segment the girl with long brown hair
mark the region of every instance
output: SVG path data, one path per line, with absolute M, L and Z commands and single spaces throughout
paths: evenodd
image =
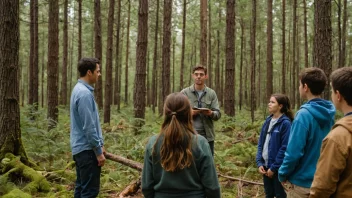
M 181 93 L 173 93 L 166 97 L 164 108 L 164 121 L 162 125 L 160 133 L 151 137 L 146 147 L 144 162 L 144 166 L 142 174 L 142 192 L 146 198 L 162 198 L 171 197 L 194 198 L 198 197 L 201 198 L 208 197 L 215 198 L 220 197 L 220 189 L 213 159 L 208 142 L 203 136 L 197 135 L 192 126 L 192 110 L 188 98 Z

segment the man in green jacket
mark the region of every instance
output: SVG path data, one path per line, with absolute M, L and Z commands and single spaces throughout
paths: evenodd
M 192 73 L 192 77 L 194 81 L 194 84 L 182 90 L 181 93 L 185 94 L 188 98 L 193 108 L 192 114 L 193 118 L 193 126 L 196 131 L 207 139 L 211 149 L 212 155 L 214 155 L 214 143 L 215 137 L 214 126 L 213 121 L 220 119 L 221 115 L 217 96 L 215 91 L 205 85 L 205 80 L 208 78 L 207 73 L 207 68 L 201 65 L 198 65 L 193 68 Z

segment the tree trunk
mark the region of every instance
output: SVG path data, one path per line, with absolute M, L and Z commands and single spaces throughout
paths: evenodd
M 61 87 L 60 100 L 61 98 L 60 103 L 62 105 L 66 105 L 67 103 L 67 68 L 68 60 L 67 62 L 68 52 L 68 0 L 65 0 L 64 5 L 64 14 L 63 37 L 63 53 L 62 72 Z
M 257 4 L 256 0 L 252 0 L 252 15 L 251 40 L 251 84 L 251 118 L 253 123 L 254 121 L 254 112 L 256 108 L 256 99 L 255 95 L 256 91 L 255 81 L 256 77 L 255 78 L 256 64 L 256 20 L 256 8 Z
M 146 93 L 146 61 L 147 57 L 148 37 L 148 0 L 139 0 L 138 23 L 138 36 L 137 40 L 136 59 L 136 74 L 134 84 L 135 89 L 134 90 L 134 114 L 135 118 L 140 118 L 145 119 Z
M 314 43 L 313 60 L 314 66 L 323 69 L 326 75 L 329 77 L 332 69 L 332 53 L 331 49 L 332 43 L 332 38 L 331 15 L 331 0 L 321 0 L 319 1 L 315 1 L 314 21 Z M 329 86 L 326 86 L 326 89 L 324 93 L 324 98 L 327 99 L 329 98 Z M 328 82 L 329 84 L 329 79 Z
M 129 55 L 129 46 L 130 24 L 131 5 L 131 4 L 130 0 L 128 0 L 128 16 L 127 27 L 126 44 L 126 55 L 125 72 L 125 96 L 124 101 L 126 106 L 128 103 L 128 73 L 128 69 L 129 61 L 128 63 Z
M 235 34 L 235 0 L 227 0 L 226 10 L 226 70 L 225 74 L 226 76 L 225 86 L 225 90 L 228 90 L 225 92 L 224 105 L 224 113 L 230 116 L 234 116 L 235 114 L 235 100 L 234 96 L 235 90 L 235 38 L 234 40 Z
M 337 46 L 338 50 L 338 67 L 342 67 L 342 61 L 341 44 L 341 5 L 342 7 L 341 2 L 341 0 L 338 0 L 337 5 L 338 12 L 337 15 L 338 16 L 337 19 L 337 26 L 338 42 L 337 41 L 338 48 Z
M 243 71 L 243 58 L 244 42 L 244 27 L 245 25 L 242 17 L 240 21 L 241 31 L 241 41 L 240 58 L 240 75 L 239 73 L 240 78 L 239 93 L 239 110 L 243 109 L 242 108 L 243 98 Z
M 282 52 L 282 86 L 281 92 L 284 94 L 286 93 L 286 36 L 286 27 L 285 22 L 286 18 L 285 14 L 286 10 L 286 0 L 282 0 L 282 50 L 281 48 Z
M 304 4 L 304 49 L 305 47 L 304 53 L 305 51 L 304 55 L 305 63 L 305 68 L 308 68 L 309 66 L 308 47 L 308 38 L 307 33 L 308 35 L 307 24 L 307 3 L 306 1 L 308 0 L 303 0 Z
M 273 17 L 272 19 L 273 15 L 273 1 L 271 0 L 267 0 L 267 46 L 267 61 L 266 59 L 267 67 L 267 77 L 266 82 L 267 80 L 266 87 L 266 99 L 269 100 L 271 95 L 272 93 L 273 95 Z
M 106 66 L 105 77 L 106 75 L 105 82 L 105 90 L 104 94 L 105 99 L 104 104 L 104 123 L 110 123 L 110 117 L 111 111 L 110 113 L 112 101 L 112 88 L 113 90 L 112 83 L 112 68 L 113 40 L 113 36 L 114 18 L 114 14 L 115 0 L 109 0 L 109 4 L 108 25 L 107 43 L 106 54 L 107 52 L 106 59 Z
M 208 3 L 209 10 L 208 15 L 208 33 L 209 31 L 208 40 L 208 68 L 207 72 L 208 76 L 208 86 L 212 88 L 213 71 L 212 70 L 212 55 L 211 38 L 211 30 L 212 32 L 211 25 L 211 4 L 212 6 L 211 0 L 209 0 Z
M 206 67 L 207 67 L 207 0 L 200 0 L 200 25 L 201 31 L 200 50 L 200 64 Z
M 185 50 L 185 38 L 186 24 L 187 4 L 187 0 L 183 0 L 183 18 L 182 35 L 182 42 L 181 59 L 180 76 L 180 90 L 184 88 L 183 78 L 184 68 Z
M 102 43 L 101 24 L 101 11 L 100 0 L 94 0 L 94 15 L 95 20 L 94 24 L 94 28 L 95 40 L 94 38 L 95 46 L 95 58 L 99 59 L 101 67 L 100 68 L 102 73 Z M 95 86 L 95 91 L 94 89 L 96 101 L 98 105 L 99 109 L 103 107 L 103 91 L 102 78 L 101 76 L 98 80 L 98 81 Z
M 153 113 L 155 113 L 155 109 L 157 106 L 157 98 L 159 98 L 155 96 L 158 96 L 157 89 L 158 91 L 157 87 L 158 71 L 159 73 L 158 66 L 158 52 L 157 47 L 158 49 L 158 44 L 159 22 L 159 0 L 156 1 L 157 6 L 156 11 L 155 29 L 154 36 L 154 46 L 153 63 L 152 82 L 152 96 L 153 94 L 152 103 L 152 109 Z M 182 65 L 181 67 L 181 72 L 182 70 Z M 184 48 L 184 43 L 183 46 Z M 182 71 L 181 74 L 182 76 Z M 181 81 L 182 83 L 182 78 Z M 184 34 L 183 32 L 182 34 Z
M 121 20 L 121 0 L 117 0 L 118 4 L 117 17 L 117 23 L 116 36 L 116 40 L 115 65 L 115 70 L 114 89 L 114 94 L 113 92 L 114 98 L 114 105 L 118 105 L 119 102 L 120 104 L 120 100 L 119 81 L 120 76 L 121 78 L 119 71 L 119 63 L 121 59 L 120 58 L 120 50 L 119 52 L 120 46 L 120 38 Z
M 218 27 L 217 32 L 217 54 L 216 65 L 215 86 L 216 84 L 215 91 L 219 94 L 217 94 L 219 98 L 219 95 L 221 87 L 220 82 L 221 84 L 220 77 L 222 75 L 220 67 L 220 31 Z M 219 25 L 221 22 L 221 10 L 219 7 L 218 11 L 219 21 Z
M 163 39 L 162 50 L 163 48 L 162 55 L 162 68 L 163 66 L 162 75 L 162 96 L 163 98 L 162 103 L 163 105 L 166 98 L 166 96 L 170 94 L 170 53 L 171 33 L 171 26 L 172 6 L 172 0 L 164 0 L 164 18 L 163 35 Z
M 296 88 L 297 90 L 296 83 L 296 76 L 298 75 L 296 72 L 296 67 L 298 67 L 297 62 L 296 52 L 297 52 L 297 29 L 297 0 L 293 0 L 293 14 L 292 33 L 292 68 L 291 73 L 292 77 L 291 86 L 291 104 L 293 109 L 295 108 L 296 104 Z
M 77 0 L 78 2 L 78 59 L 79 61 L 82 57 L 82 0 Z
M 27 156 L 24 149 L 21 139 L 20 117 L 19 100 L 19 82 L 18 78 L 19 60 L 19 42 L 20 38 L 19 31 L 19 0 L 0 0 L 0 52 L 0 77 L 1 81 L 0 86 L 0 159 L 3 159 L 6 153 L 11 153 L 18 156 L 21 156 L 21 160 L 27 160 Z
M 58 40 L 59 32 L 59 5 L 57 0 L 49 0 L 49 10 L 50 16 L 49 14 L 48 33 L 48 60 L 47 69 L 47 84 L 48 102 L 47 100 L 48 108 L 48 112 L 47 116 L 48 120 L 48 129 L 50 130 L 55 127 L 58 120 L 58 72 L 59 64 L 58 60 L 59 50 L 59 38 Z
M 30 3 L 30 16 L 31 20 L 30 31 L 30 65 L 29 70 L 30 68 L 29 75 L 29 91 L 28 98 L 29 102 L 27 102 L 31 105 L 34 105 L 32 109 L 31 110 L 33 111 L 37 111 L 38 107 L 39 97 L 38 93 L 39 83 L 38 75 L 39 71 L 38 64 L 38 43 L 39 45 L 38 38 L 38 0 L 31 0 Z
M 172 44 L 172 92 L 175 92 L 175 47 L 176 39 L 174 36 Z
M 344 0 L 343 11 L 343 18 L 341 38 L 341 64 L 338 66 L 342 67 L 346 66 L 346 35 L 347 19 L 348 15 L 347 14 L 347 0 Z M 350 45 L 352 45 L 351 42 Z

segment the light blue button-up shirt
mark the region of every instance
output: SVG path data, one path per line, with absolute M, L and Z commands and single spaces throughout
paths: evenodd
M 70 106 L 70 119 L 71 125 L 70 141 L 72 152 L 72 156 L 86 150 L 93 150 L 97 156 L 102 154 L 102 148 L 104 141 L 102 135 L 102 131 L 100 125 L 98 109 L 93 94 L 94 88 L 84 81 L 79 79 L 73 90 L 71 95 Z

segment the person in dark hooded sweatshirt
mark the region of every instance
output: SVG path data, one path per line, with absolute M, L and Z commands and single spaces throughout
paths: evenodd
M 310 189 L 316 169 L 316 165 L 320 155 L 320 150 L 323 140 L 330 130 L 334 123 L 335 108 L 333 104 L 329 101 L 322 99 L 321 95 L 327 83 L 327 78 L 323 70 L 316 67 L 303 69 L 299 75 L 299 94 L 302 99 L 307 99 L 308 101 L 300 107 L 296 114 L 291 127 L 288 145 L 286 150 L 284 159 L 282 164 L 278 171 L 279 175 L 279 179 L 286 191 L 288 197 L 309 197 Z

